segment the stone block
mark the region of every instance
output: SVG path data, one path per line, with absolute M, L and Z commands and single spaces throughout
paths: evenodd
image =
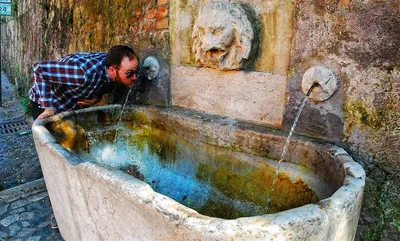
M 166 18 L 158 20 L 157 20 L 155 24 L 156 29 L 167 29 L 168 27 L 168 19 Z
M 16 235 L 23 237 L 28 236 L 35 232 L 36 230 L 37 229 L 29 228 L 24 228 Z
M 8 216 L 1 220 L 0 223 L 2 226 L 7 227 L 16 222 L 20 220 L 19 219 L 20 215 L 18 214 L 14 214 L 9 216 Z
M 157 0 L 157 5 L 160 6 L 168 4 L 168 0 Z
M 173 72 L 172 85 L 172 105 L 194 109 L 220 115 L 277 126 L 281 125 L 283 115 L 284 103 L 284 94 L 286 86 L 286 77 L 267 73 L 255 72 L 221 71 L 204 68 L 200 68 L 184 67 L 180 66 L 175 68 Z
M 1 205 L 0 208 L 0 215 L 1 215 L 7 212 L 9 205 L 10 204 L 3 204 L 5 205 Z
M 157 8 L 156 16 L 155 16 L 157 20 L 162 19 L 168 16 L 168 9 L 166 8 L 159 8 L 158 10 Z
M 156 9 L 151 9 L 147 11 L 145 15 L 146 20 L 147 19 L 151 19 L 155 18 L 157 11 Z
M 146 20 L 148 21 L 144 21 L 142 26 L 142 30 L 150 30 L 154 28 L 154 22 L 152 21 Z
M 27 200 L 21 199 L 23 200 L 19 200 L 12 203 L 11 206 L 12 209 L 16 209 L 26 205 L 29 203 Z
M 19 226 L 20 225 L 14 224 L 10 226 L 9 229 L 10 236 L 15 236 L 21 229 L 21 227 Z
M 25 208 L 23 207 L 19 208 L 18 208 L 10 212 L 10 214 L 20 213 L 25 211 Z

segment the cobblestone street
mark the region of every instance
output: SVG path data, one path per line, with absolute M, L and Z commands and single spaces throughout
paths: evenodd
M 42 174 L 37 154 L 35 149 L 30 127 L 32 123 L 30 116 L 26 116 L 23 112 L 18 100 L 15 95 L 13 86 L 9 81 L 6 75 L 2 72 L 1 76 L 2 86 L 2 105 L 0 108 L 0 241 L 12 240 L 19 241 L 27 240 L 31 241 L 50 240 L 63 240 L 57 229 L 52 229 L 51 224 L 51 218 L 52 210 Z
M 31 241 L 50 240 L 62 240 L 58 230 L 53 230 L 51 227 L 51 218 L 52 210 L 43 178 L 38 180 L 8 189 L 0 193 L 0 240 L 27 240 Z
M 31 125 L 20 125 L 19 128 L 7 128 L 14 123 L 21 123 L 21 118 L 15 119 L 9 119 L 11 118 L 3 119 L 0 120 L 0 126 L 7 126 L 2 130 L 10 130 L 10 133 L 0 133 L 0 165 L 2 168 L 0 175 L 0 190 L 7 189 L 21 184 L 35 180 L 42 177 L 40 165 L 35 149 L 33 141 L 32 134 L 30 133 L 23 135 L 18 135 L 19 132 L 29 131 Z

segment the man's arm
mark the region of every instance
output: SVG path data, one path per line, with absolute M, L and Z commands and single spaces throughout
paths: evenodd
M 93 98 L 89 99 L 82 99 L 77 101 L 77 104 L 82 107 L 88 107 L 93 105 L 96 104 L 101 101 L 102 97 L 102 96 L 95 95 Z

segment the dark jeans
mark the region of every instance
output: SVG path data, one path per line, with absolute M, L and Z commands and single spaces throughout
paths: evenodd
M 31 113 L 34 121 L 35 120 L 36 120 L 39 115 L 44 112 L 45 109 L 42 108 L 41 109 L 39 104 L 31 100 L 30 101 Z

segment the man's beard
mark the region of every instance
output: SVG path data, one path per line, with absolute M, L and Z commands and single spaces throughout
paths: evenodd
M 118 71 L 116 71 L 115 82 L 119 84 L 122 84 L 120 76 Z

